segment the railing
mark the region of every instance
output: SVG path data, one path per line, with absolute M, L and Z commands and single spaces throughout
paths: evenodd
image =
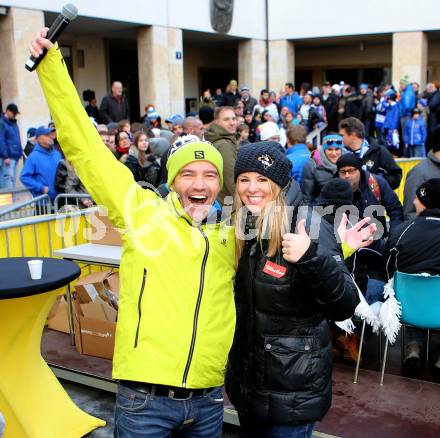
M 312 131 L 307 135 L 306 139 L 306 143 L 309 144 L 313 144 L 318 149 L 321 145 L 321 133 L 327 128 L 327 124 L 325 124 L 319 128 L 317 128 Z
M 50 214 L 52 211 L 52 207 L 49 196 L 46 194 L 31 199 L 26 201 L 14 204 L 4 209 L 0 210 L 0 221 L 3 221 L 21 218 L 38 215 Z
M 54 201 L 54 212 L 60 212 L 60 209 L 63 208 L 68 211 L 70 209 L 67 207 L 77 207 L 77 209 L 83 208 L 87 207 L 84 205 L 80 205 L 80 200 L 88 199 L 92 200 L 91 196 L 87 193 L 62 193 L 57 195 Z
M 15 187 L 13 188 L 6 188 L 0 189 L 0 207 L 10 205 L 16 202 L 24 201 L 33 197 L 26 187 Z

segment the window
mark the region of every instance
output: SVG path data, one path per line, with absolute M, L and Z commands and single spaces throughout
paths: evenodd
M 69 74 L 73 81 L 73 71 L 72 50 L 72 46 L 62 45 L 60 47 L 61 53 L 63 57 L 67 67 Z

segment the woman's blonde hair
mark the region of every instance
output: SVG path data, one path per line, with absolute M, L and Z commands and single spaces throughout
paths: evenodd
M 290 225 L 288 222 L 288 216 L 285 201 L 285 190 L 270 179 L 268 180 L 273 196 L 273 200 L 266 205 L 261 213 L 258 217 L 255 224 L 257 241 L 259 242 L 264 253 L 263 240 L 267 240 L 267 244 L 266 257 L 273 257 L 281 250 L 282 238 L 284 234 L 290 232 Z M 235 262 L 237 267 L 243 251 L 245 243 L 243 230 L 239 228 L 246 224 L 246 218 L 248 210 L 241 200 L 236 189 L 234 196 L 234 222 L 236 230 L 236 243 Z

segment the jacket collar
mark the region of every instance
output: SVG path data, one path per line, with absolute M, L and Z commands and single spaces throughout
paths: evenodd
M 428 154 L 428 158 L 433 162 L 438 165 L 440 165 L 440 159 L 438 158 L 437 157 L 431 149 Z
M 52 145 L 49 149 L 47 149 L 43 147 L 38 143 L 35 143 L 34 151 L 37 151 L 46 154 L 50 154 L 54 149 Z
M 420 217 L 440 217 L 440 208 L 433 208 L 431 209 L 427 209 L 420 213 L 419 216 Z

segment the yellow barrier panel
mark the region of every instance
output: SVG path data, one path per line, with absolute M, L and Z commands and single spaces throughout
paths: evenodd
M 402 179 L 399 187 L 395 191 L 401 203 L 403 204 L 404 198 L 404 188 L 407 176 L 410 170 L 418 164 L 423 159 L 417 158 L 401 158 L 396 160 L 397 164 L 401 167 L 402 171 Z

